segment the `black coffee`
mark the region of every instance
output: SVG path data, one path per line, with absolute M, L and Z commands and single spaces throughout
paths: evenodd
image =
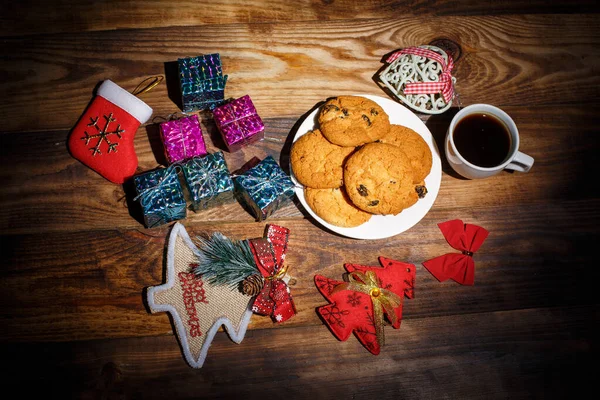
M 482 167 L 494 167 L 504 162 L 508 156 L 511 146 L 511 136 L 509 131 L 505 124 L 495 116 L 486 113 L 468 115 L 458 122 L 454 129 L 453 138 L 456 147 L 458 151 L 466 160 L 475 165 Z

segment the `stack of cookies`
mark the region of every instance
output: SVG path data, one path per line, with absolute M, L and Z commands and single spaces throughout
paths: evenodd
M 343 227 L 355 227 L 367 222 L 373 214 L 386 215 L 395 215 L 414 204 L 427 193 L 424 180 L 431 170 L 432 156 L 430 148 L 418 133 L 407 127 L 390 124 L 389 117 L 377 103 L 367 98 L 356 96 L 339 96 L 328 100 L 319 110 L 317 128 L 300 137 L 293 145 L 291 151 L 291 164 L 294 175 L 305 188 L 305 198 L 310 208 L 321 218 L 332 225 Z

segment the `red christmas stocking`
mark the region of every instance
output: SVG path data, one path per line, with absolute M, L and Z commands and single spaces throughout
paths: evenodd
M 134 149 L 133 140 L 138 127 L 149 119 L 153 110 L 145 103 L 110 80 L 105 80 L 98 89 L 97 94 L 71 132 L 68 142 L 68 147 L 72 156 L 113 183 L 121 184 L 134 175 L 138 165 L 138 160 Z

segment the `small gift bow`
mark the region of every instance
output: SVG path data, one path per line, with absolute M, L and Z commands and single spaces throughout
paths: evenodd
M 461 220 L 457 219 L 438 224 L 442 233 L 451 247 L 463 253 L 449 253 L 423 262 L 423 265 L 440 281 L 445 281 L 449 278 L 463 285 L 474 285 L 474 273 L 475 265 L 472 256 L 481 246 L 489 233 L 486 229 L 472 224 L 464 224 Z
M 349 282 L 337 285 L 330 294 L 334 294 L 340 291 L 347 290 L 368 294 L 371 299 L 373 307 L 373 317 L 375 325 L 377 342 L 381 346 L 385 344 L 384 331 L 384 311 L 394 326 L 398 322 L 398 316 L 394 309 L 398 307 L 402 304 L 402 297 L 390 291 L 379 286 L 376 274 L 372 271 L 363 272 L 355 271 L 348 275 Z
M 223 105 L 219 109 L 220 118 L 227 120 L 222 124 L 223 126 L 234 125 L 236 130 L 242 135 L 242 144 L 248 144 L 248 136 L 250 132 L 254 132 L 256 128 L 254 119 L 248 119 L 254 116 L 258 117 L 258 122 L 260 122 L 260 127 L 257 129 L 264 129 L 264 125 L 262 125 L 262 121 L 258 115 L 257 111 L 248 95 L 245 95 L 241 97 Z
M 199 197 L 199 195 L 208 189 L 217 187 L 219 175 L 222 173 L 219 169 L 219 165 L 215 157 L 210 157 L 197 158 L 193 158 L 189 161 L 197 167 L 190 171 L 190 187 L 196 188 L 193 192 L 194 197 Z M 212 189 L 210 197 L 207 200 L 209 201 L 216 197 L 219 193 Z
M 186 140 L 188 137 L 189 128 L 184 131 L 183 125 L 190 125 L 191 123 L 192 116 L 187 116 L 184 112 L 184 117 L 177 119 L 178 134 L 172 135 L 171 138 L 177 141 L 181 144 L 183 151 L 183 159 L 187 159 L 188 157 L 186 142 Z
M 409 54 L 428 58 L 436 61 L 440 64 L 442 69 L 437 82 L 414 82 L 405 84 L 404 94 L 428 94 L 441 92 L 445 102 L 449 103 L 452 99 L 454 95 L 454 88 L 451 73 L 454 67 L 454 63 L 452 57 L 448 55 L 448 62 L 439 54 L 431 50 L 419 47 L 409 47 L 393 53 L 386 61 L 390 63 L 394 61 L 403 55 Z
M 294 187 L 294 185 L 290 178 L 279 166 L 270 155 L 261 162 L 250 170 L 252 175 L 248 173 L 240 175 L 234 175 L 233 177 L 240 180 L 250 196 L 254 197 L 261 194 L 261 191 L 266 190 L 272 192 L 267 196 L 262 196 L 268 198 L 270 203 L 289 188 Z
M 282 322 L 290 318 L 297 313 L 287 284 L 283 279 L 287 271 L 287 267 L 284 263 L 287 247 L 289 235 L 289 229 L 275 225 L 269 225 L 267 229 L 267 238 L 253 239 L 249 240 L 250 247 L 254 256 L 258 268 L 265 280 L 264 285 L 253 304 L 252 311 L 261 315 L 270 315 L 273 320 L 278 322 Z
M 242 175 L 246 185 L 247 190 L 251 196 L 255 196 L 263 190 L 273 190 L 273 198 L 275 198 L 282 193 L 283 193 L 288 186 L 292 186 L 290 178 L 282 172 L 283 173 L 276 173 L 266 176 L 262 173 L 260 176 Z
M 234 100 L 221 106 L 224 111 L 223 115 L 227 120 L 226 125 L 234 123 L 238 128 L 239 126 L 238 120 L 239 121 L 257 114 L 257 111 L 253 105 L 248 94 L 242 97 Z

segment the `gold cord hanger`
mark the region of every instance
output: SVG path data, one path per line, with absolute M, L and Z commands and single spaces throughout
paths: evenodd
M 162 76 L 152 76 L 143 80 L 132 92 L 133 95 L 138 96 L 151 90 L 161 83 L 164 79 L 164 77 Z M 144 84 L 149 81 L 150 81 L 145 87 Z

